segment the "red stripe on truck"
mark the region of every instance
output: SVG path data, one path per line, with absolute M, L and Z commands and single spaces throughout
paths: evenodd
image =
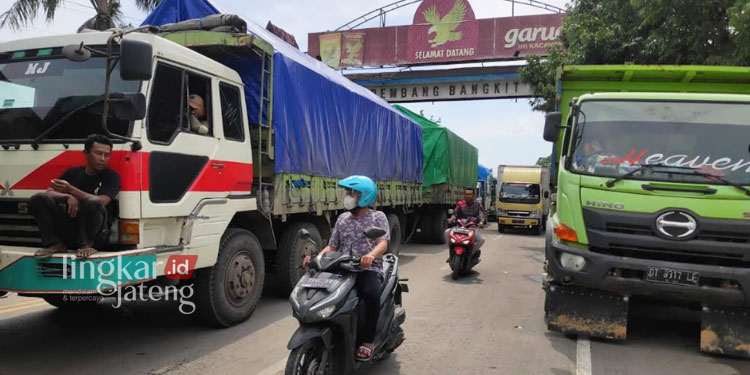
M 253 165 L 249 163 L 244 163 L 216 160 L 210 160 L 189 190 L 211 192 L 234 191 L 250 192 L 253 178 Z M 149 152 L 113 151 L 111 155 L 108 167 L 119 174 L 121 182 L 121 191 L 149 191 Z M 65 151 L 49 161 L 43 164 L 11 187 L 11 189 L 28 190 L 45 190 L 49 188 L 52 179 L 58 179 L 68 168 L 85 165 L 85 159 L 82 151 Z

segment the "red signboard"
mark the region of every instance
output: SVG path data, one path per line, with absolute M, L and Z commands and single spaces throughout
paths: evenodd
M 443 0 L 439 1 L 423 1 L 415 14 L 413 24 L 408 29 L 408 54 L 413 62 L 422 63 L 443 62 L 471 58 L 477 54 L 478 32 L 478 24 L 475 18 L 473 11 L 466 0 Z
M 484 19 L 477 20 L 468 0 L 424 0 L 415 13 L 412 25 L 362 29 L 344 32 L 326 33 L 312 33 L 308 35 L 308 54 L 319 58 L 334 68 L 360 66 L 377 67 L 391 65 L 407 65 L 509 59 L 529 55 L 546 55 L 548 46 L 559 44 L 560 27 L 564 14 L 554 14 Z

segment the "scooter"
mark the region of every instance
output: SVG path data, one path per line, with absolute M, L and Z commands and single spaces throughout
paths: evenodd
M 448 261 L 452 272 L 451 276 L 453 280 L 457 280 L 460 276 L 469 272 L 474 266 L 480 262 L 481 250 L 475 246 L 476 235 L 479 229 L 474 221 L 466 219 L 457 219 L 449 233 L 449 257 Z
M 348 374 L 357 369 L 364 363 L 356 360 L 356 346 L 359 342 L 364 320 L 364 306 L 360 303 L 355 285 L 356 274 L 363 271 L 359 265 L 359 258 L 337 252 L 327 252 L 312 259 L 309 266 L 311 270 L 300 279 L 290 296 L 293 314 L 300 324 L 288 343 L 289 355 L 285 371 L 285 375 L 320 374 Z M 383 258 L 384 281 L 380 299 L 381 306 L 373 348 L 372 363 L 387 358 L 405 339 L 402 325 L 405 320 L 405 311 L 402 306 L 402 292 L 408 292 L 407 279 L 398 279 L 399 260 L 397 256 L 387 253 Z M 381 228 L 371 228 L 363 233 L 369 238 L 380 238 L 386 231 Z

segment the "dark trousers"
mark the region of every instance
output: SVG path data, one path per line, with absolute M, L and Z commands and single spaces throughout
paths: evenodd
M 85 200 L 79 201 L 79 209 L 75 218 L 71 218 L 66 209 L 66 205 L 60 204 L 44 193 L 38 193 L 32 197 L 29 204 L 30 210 L 38 224 L 43 244 L 46 247 L 58 243 L 64 243 L 68 248 L 76 249 L 85 244 L 94 244 L 102 232 L 106 219 L 106 209 L 96 200 Z
M 382 280 L 379 272 L 365 271 L 357 274 L 356 286 L 360 300 L 364 302 L 365 316 L 364 328 L 362 342 L 372 343 L 375 337 L 380 309 L 380 294 L 382 287 Z

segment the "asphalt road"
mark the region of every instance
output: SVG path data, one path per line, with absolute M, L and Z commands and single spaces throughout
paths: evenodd
M 541 284 L 543 238 L 519 232 L 499 235 L 493 227 L 483 232 L 487 239 L 481 262 L 472 274 L 457 281 L 451 280 L 444 247 L 433 245 L 409 245 L 402 247 L 401 276 L 409 278 L 410 293 L 403 295 L 407 318 L 405 325 L 406 341 L 390 358 L 360 370 L 361 374 L 550 374 L 558 375 L 617 374 L 672 374 L 699 375 L 750 374 L 750 361 L 701 354 L 698 350 L 699 326 L 698 316 L 690 311 L 632 304 L 627 343 L 614 343 L 547 332 L 543 322 L 543 292 Z M 271 375 L 281 374 L 288 354 L 286 343 L 297 325 L 286 298 L 270 290 L 250 320 L 231 329 L 217 330 L 202 327 L 192 316 L 179 314 L 175 302 L 131 303 L 116 310 L 104 303 L 79 315 L 65 314 L 42 301 L 11 295 L 0 300 L 0 374 L 248 374 Z

